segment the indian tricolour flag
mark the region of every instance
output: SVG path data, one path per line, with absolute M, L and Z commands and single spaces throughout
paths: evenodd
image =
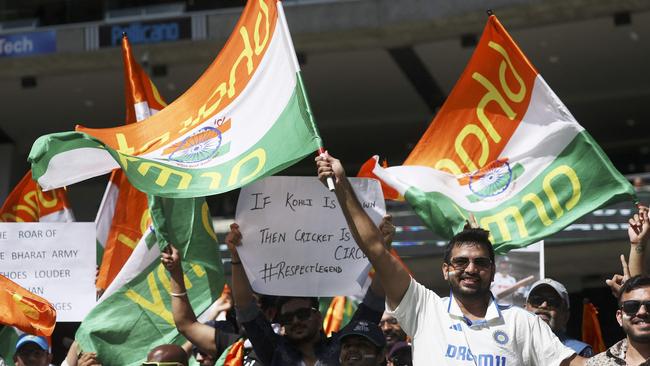
M 376 157 L 366 165 L 366 170 L 381 179 L 386 190 L 406 199 L 431 230 L 447 238 L 462 229 L 469 214 L 473 214 L 481 227 L 490 231 L 495 248 L 501 252 L 530 244 L 556 232 L 598 207 L 617 201 L 634 199 L 633 188 L 615 168 L 590 135 L 582 128 L 515 43 L 493 14 L 491 15 L 472 58 L 443 106 L 402 166 L 381 168 Z
M 168 343 L 182 344 L 186 340 L 178 331 L 174 323 L 170 295 L 171 287 L 169 274 L 160 261 L 161 250 L 170 243 L 176 246 L 181 254 L 187 293 L 194 311 L 198 314 L 205 312 L 220 295 L 224 284 L 223 268 L 207 203 L 204 198 L 176 199 L 153 197 L 149 200 L 153 224 L 152 229 L 146 232 L 121 270 L 105 291 L 98 303 L 84 319 L 74 338 L 83 352 L 97 352 L 100 362 L 105 365 L 137 366 L 143 362 L 149 350 L 158 345 Z
M 168 197 L 197 197 L 225 192 L 281 170 L 320 148 L 321 144 L 310 110 L 295 53 L 280 2 L 276 0 L 253 0 L 248 2 L 229 40 L 213 63 L 193 86 L 165 109 L 141 122 L 115 128 L 97 129 L 77 127 L 77 131 L 43 136 L 36 141 L 29 156 L 34 176 L 45 189 L 55 188 L 109 172 L 120 166 L 136 188 L 149 194 Z
M 147 196 L 138 190 L 129 183 L 127 177 L 121 169 L 117 169 L 112 172 L 95 221 L 97 230 L 98 255 L 101 260 L 96 285 L 98 289 L 105 290 L 117 275 L 139 241 L 150 225 L 150 217 Z M 135 60 L 126 34 L 122 40 L 122 54 L 125 78 L 126 124 L 132 124 L 146 119 L 161 110 L 167 105 L 146 73 Z

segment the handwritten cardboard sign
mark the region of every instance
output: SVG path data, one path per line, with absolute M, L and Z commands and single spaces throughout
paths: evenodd
M 57 309 L 57 321 L 81 321 L 95 304 L 95 285 L 96 261 L 95 224 L 91 222 L 75 223 L 0 223 L 0 274 L 10 279 L 30 291 L 48 300 Z
M 329 192 L 316 177 L 282 177 L 276 176 L 264 179 L 242 188 L 238 202 L 236 216 L 243 238 L 239 253 L 253 290 L 260 293 L 289 296 L 329 296 L 358 294 L 367 278 L 370 264 L 353 239 L 334 192 Z M 385 212 L 385 205 L 380 185 L 376 180 L 351 178 L 351 183 L 361 203 L 378 226 Z

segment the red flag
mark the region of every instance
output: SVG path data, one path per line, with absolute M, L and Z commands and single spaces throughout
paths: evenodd
M 597 308 L 589 301 L 585 301 L 583 305 L 582 332 L 582 341 L 592 346 L 595 355 L 606 350 L 602 336 L 600 324 L 597 316 L 598 312 Z
M 56 310 L 48 301 L 32 293 L 0 274 L 0 324 L 13 326 L 27 333 L 42 336 L 50 336 L 54 329 L 56 322 Z

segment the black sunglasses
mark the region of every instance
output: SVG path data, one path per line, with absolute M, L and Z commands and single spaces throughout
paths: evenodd
M 283 313 L 278 316 L 278 322 L 283 325 L 289 324 L 293 321 L 294 317 L 297 317 L 299 321 L 303 321 L 308 319 L 311 315 L 317 311 L 316 309 L 312 308 L 303 308 L 290 312 Z
M 474 264 L 477 268 L 482 270 L 491 268 L 492 263 L 491 259 L 486 257 L 479 257 L 472 259 L 465 257 L 455 257 L 450 260 L 450 265 L 455 269 L 460 270 L 464 270 L 469 266 L 470 262 Z
M 528 296 L 528 303 L 533 306 L 539 308 L 545 301 L 548 308 L 559 309 L 562 305 L 563 302 L 561 298 L 553 296 L 549 297 L 535 294 Z
M 642 304 L 645 308 L 646 312 L 650 312 L 650 300 L 643 301 L 635 300 L 628 300 L 621 303 L 620 309 L 629 316 L 633 316 L 637 314 Z

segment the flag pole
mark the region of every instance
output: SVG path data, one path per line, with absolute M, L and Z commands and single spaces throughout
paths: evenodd
M 301 89 L 305 91 L 305 89 L 300 69 L 300 65 L 297 59 L 296 54 L 291 37 L 281 1 L 278 0 L 276 4 L 277 5 L 278 15 L 286 37 L 286 45 L 290 50 L 291 57 L 295 69 L 299 71 L 297 74 L 297 81 Z M 307 114 L 308 114 L 313 130 L 319 133 L 311 111 L 311 107 L 305 92 L 303 93 L 303 97 L 305 102 Z M 329 191 L 333 192 L 335 189 L 333 178 L 329 177 L 326 180 Z M 321 144 L 317 152 L 318 156 L 326 152 L 323 146 L 321 138 Z M 320 134 L 318 134 L 319 138 Z

